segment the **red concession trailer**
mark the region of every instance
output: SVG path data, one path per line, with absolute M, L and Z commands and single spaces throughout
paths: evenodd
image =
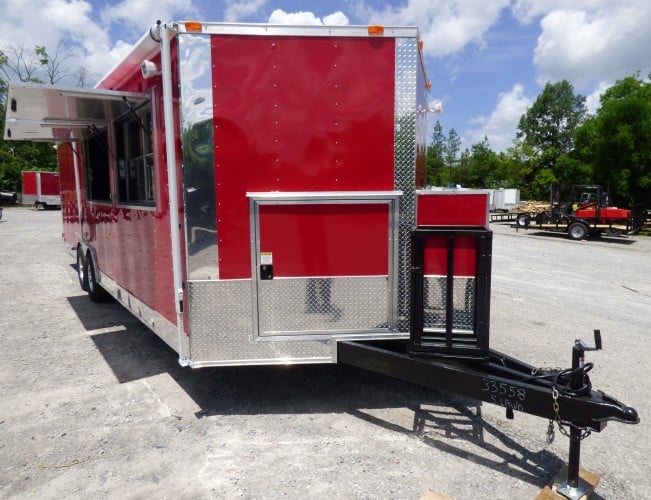
M 22 203 L 26 205 L 33 205 L 37 208 L 41 208 L 45 209 L 49 206 L 61 207 L 60 184 L 59 173 L 55 172 L 39 171 L 22 171 Z
M 577 489 L 581 437 L 604 428 L 608 420 L 638 423 L 637 411 L 591 388 L 587 373 L 592 365 L 583 361 L 587 345 L 578 339 L 573 348 L 573 369 L 532 375 L 541 370 L 489 348 L 490 273 L 492 234 L 488 227 L 489 193 L 474 191 L 433 191 L 424 189 L 429 84 L 424 69 L 417 28 L 248 25 L 182 22 L 154 25 L 125 58 L 93 90 L 29 85 L 9 86 L 5 139 L 58 141 L 64 238 L 76 255 L 79 280 L 94 301 L 111 295 L 178 352 L 181 365 L 197 368 L 206 366 L 341 362 L 428 386 L 449 390 L 505 407 L 508 417 L 521 410 L 572 428 L 567 488 Z M 601 348 L 601 337 L 595 333 L 596 348 Z
M 411 27 L 303 26 L 244 25 L 180 22 L 153 26 L 125 58 L 92 89 L 29 85 L 13 86 L 9 95 L 6 138 L 58 141 L 65 241 L 77 252 L 80 282 L 97 301 L 108 291 L 178 352 L 182 364 L 194 366 L 334 362 L 333 339 L 406 338 L 407 330 L 409 234 L 416 221 L 416 190 L 424 186 L 429 83 L 425 74 L 418 31 Z

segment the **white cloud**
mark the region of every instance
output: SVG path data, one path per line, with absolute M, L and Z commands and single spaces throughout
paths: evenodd
M 523 23 L 529 23 L 541 16 L 553 11 L 571 6 L 566 0 L 516 0 L 512 6 L 512 12 L 519 21 Z M 571 7 L 575 9 L 584 9 L 589 8 L 601 0 L 572 0 Z
M 601 95 L 610 87 L 611 87 L 614 82 L 600 82 L 594 91 L 586 97 L 586 105 L 587 109 L 590 114 L 594 114 L 601 105 L 600 100 Z
M 527 23 L 540 18 L 540 31 L 533 57 L 537 81 L 542 87 L 547 81 L 556 82 L 565 79 L 571 82 L 577 92 L 587 95 L 586 104 L 589 112 L 593 113 L 600 107 L 600 95 L 616 81 L 640 71 L 645 76 L 651 69 L 649 50 L 651 43 L 651 4 L 646 0 L 575 0 L 569 3 L 565 0 L 516 0 L 512 8 L 514 14 L 520 22 Z
M 500 151 L 505 150 L 512 145 L 520 118 L 532 102 L 524 93 L 524 87 L 520 84 L 515 84 L 509 92 L 501 93 L 498 97 L 496 106 L 490 116 L 477 116 L 470 122 L 478 127 L 465 131 L 463 135 L 464 143 L 469 145 L 482 141 L 486 135 L 493 150 Z
M 93 8 L 90 2 L 83 0 L 6 0 L 6 5 L 0 18 L 0 44 L 21 46 L 31 50 L 36 44 L 54 49 L 62 38 L 71 38 L 77 43 L 83 45 L 88 38 L 100 43 L 108 43 L 107 33 L 96 24 L 90 17 Z
M 342 11 L 338 11 L 323 17 L 323 21 L 325 25 L 338 26 L 348 25 L 350 23 L 348 18 Z
M 179 20 L 174 17 L 180 14 L 187 15 L 196 16 L 198 13 L 191 0 L 123 0 L 102 9 L 101 16 L 103 23 L 119 23 L 137 29 L 138 32 L 143 32 L 158 20 L 165 22 Z
M 93 4 L 87 0 L 2 0 L 6 5 L 0 18 L 0 47 L 11 45 L 31 50 L 35 45 L 43 45 L 50 51 L 55 50 L 60 40 L 65 40 L 64 52 L 72 56 L 66 61 L 70 67 L 69 72 L 73 73 L 82 67 L 95 79 L 101 77 L 129 51 L 133 44 L 156 20 L 152 13 L 162 17 L 163 21 L 172 20 L 176 17 L 192 16 L 196 11 L 191 0 L 124 0 L 106 8 L 102 11 L 93 10 Z M 120 39 L 112 42 L 109 31 L 113 27 L 117 27 L 122 34 L 125 26 L 133 29 L 133 37 L 128 41 Z
M 317 17 L 313 12 L 298 12 L 288 13 L 280 9 L 276 9 L 271 14 L 269 18 L 269 23 L 275 24 L 290 25 L 348 25 L 349 23 L 348 17 L 340 11 L 335 12 L 322 18 Z
M 70 66 L 70 73 L 82 67 L 91 73 L 107 69 L 106 63 L 93 59 L 92 54 L 99 53 L 104 60 L 110 44 L 107 29 L 98 25 L 92 18 L 93 7 L 90 2 L 83 0 L 8 0 L 7 6 L 0 18 L 0 46 L 14 46 L 32 50 L 35 45 L 45 46 L 52 56 L 60 40 L 65 40 L 64 52 L 73 56 L 66 61 Z
M 424 42 L 424 50 L 427 55 L 434 56 L 444 56 L 458 51 L 471 42 L 483 46 L 483 36 L 498 20 L 502 12 L 509 4 L 509 0 L 452 0 L 407 0 L 406 4 L 402 4 L 398 7 L 390 6 L 386 7 L 382 10 L 377 10 L 365 4 L 359 4 L 354 8 L 357 16 L 371 23 L 390 25 L 410 25 L 419 26 L 421 37 Z
M 534 63 L 536 67 L 540 84 L 567 79 L 580 89 L 593 87 L 601 82 L 608 81 L 612 82 L 630 75 L 639 70 L 646 72 L 651 68 L 651 61 L 648 56 L 648 49 L 651 45 L 651 4 L 646 0 L 635 2 L 614 2 L 592 10 L 554 10 L 546 14 L 541 21 L 541 30 L 534 56 Z
M 227 7 L 224 16 L 226 22 L 237 22 L 248 16 L 257 13 L 267 2 L 267 0 L 226 0 Z

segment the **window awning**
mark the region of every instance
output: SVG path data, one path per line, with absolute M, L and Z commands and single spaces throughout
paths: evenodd
M 84 131 L 95 127 L 100 128 L 129 110 L 129 105 L 134 106 L 148 100 L 148 95 L 137 93 L 106 90 L 31 84 L 10 84 L 7 97 L 4 140 L 55 141 L 81 140 Z

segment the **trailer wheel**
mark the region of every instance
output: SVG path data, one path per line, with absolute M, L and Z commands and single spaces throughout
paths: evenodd
M 93 260 L 89 252 L 86 257 L 87 277 L 87 290 L 90 300 L 94 302 L 105 302 L 110 296 L 98 283 L 96 278 L 97 274 Z
M 580 240 L 585 238 L 588 234 L 588 229 L 584 223 L 578 222 L 574 222 L 569 225 L 568 230 L 568 234 L 571 239 L 576 240 Z
M 83 251 L 81 247 L 77 247 L 77 273 L 80 286 L 83 291 L 88 291 L 88 270 L 86 261 L 84 257 Z
M 520 227 L 528 227 L 530 223 L 530 216 L 527 214 L 521 214 L 517 216 L 516 221 L 517 225 Z

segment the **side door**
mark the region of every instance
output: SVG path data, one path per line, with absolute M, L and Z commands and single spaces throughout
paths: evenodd
M 254 291 L 253 305 L 257 337 L 261 338 L 313 336 L 338 334 L 371 335 L 390 332 L 394 328 L 396 259 L 396 223 L 399 194 L 392 192 L 384 193 L 352 192 L 348 193 L 265 193 L 249 194 L 251 214 L 251 256 Z

